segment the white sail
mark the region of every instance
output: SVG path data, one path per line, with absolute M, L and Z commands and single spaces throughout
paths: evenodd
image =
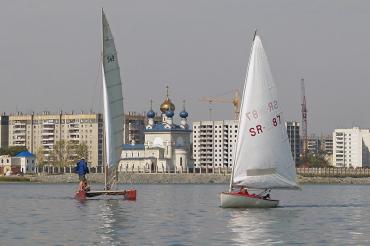
M 243 95 L 236 148 L 232 180 L 231 186 L 245 186 L 249 188 L 265 189 L 270 188 L 297 188 L 296 180 L 296 171 L 285 126 L 282 110 L 277 97 L 277 91 L 271 73 L 267 58 L 260 38 L 255 36 L 252 48 Z
M 103 61 L 102 65 L 103 73 L 103 95 L 105 131 L 105 160 L 108 167 L 106 186 L 109 188 L 116 175 L 118 163 L 119 163 L 123 142 L 124 116 L 123 106 L 122 85 L 121 83 L 120 72 L 116 50 L 113 37 L 107 20 L 103 11 L 102 12 L 103 40 Z

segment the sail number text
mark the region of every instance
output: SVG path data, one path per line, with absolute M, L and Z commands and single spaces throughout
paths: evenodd
M 271 112 L 278 109 L 278 104 L 277 100 L 273 100 L 275 101 L 268 102 L 267 105 L 267 111 L 270 112 Z M 257 119 L 259 118 L 259 114 L 257 110 L 253 110 L 253 111 L 248 112 L 247 111 L 246 116 L 248 120 Z
M 256 127 L 251 127 L 249 130 L 249 132 L 251 136 L 255 136 L 263 133 L 264 126 L 263 128 L 263 126 L 259 124 L 260 125 L 256 125 Z M 280 123 L 281 125 L 281 120 L 280 115 L 275 115 L 277 116 L 272 119 L 272 125 L 273 127 L 277 127 Z
M 107 61 L 108 63 L 116 61 L 115 60 L 115 56 L 113 55 L 109 55 L 111 56 L 107 56 Z

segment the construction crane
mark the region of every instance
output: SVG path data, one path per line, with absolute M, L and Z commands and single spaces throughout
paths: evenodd
M 230 91 L 218 96 L 214 97 L 203 97 L 198 100 L 205 102 L 208 102 L 210 106 L 209 109 L 209 115 L 211 121 L 211 116 L 212 110 L 211 105 L 214 103 L 232 103 L 234 107 L 234 116 L 236 120 L 239 119 L 240 105 L 240 94 L 238 90 L 232 90 L 234 91 Z M 232 92 L 234 93 L 234 97 L 230 99 L 220 98 L 218 97 L 228 94 L 230 94 Z
M 301 105 L 302 123 L 302 158 L 303 162 L 306 162 L 308 150 L 308 146 L 307 127 L 307 107 L 306 102 L 305 89 L 304 80 L 302 77 L 301 81 L 301 85 L 302 101 Z

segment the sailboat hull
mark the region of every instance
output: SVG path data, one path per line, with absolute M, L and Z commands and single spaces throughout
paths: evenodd
M 78 200 L 83 201 L 87 199 L 88 198 L 104 195 L 111 196 L 122 196 L 124 199 L 125 200 L 135 201 L 137 192 L 136 189 L 130 189 L 126 190 L 113 190 L 93 191 L 80 191 L 76 192 L 75 197 Z
M 263 199 L 263 198 L 251 195 L 242 194 L 238 192 L 224 192 L 220 194 L 221 203 L 221 207 L 224 208 L 273 208 L 278 206 L 279 202 L 278 200 Z

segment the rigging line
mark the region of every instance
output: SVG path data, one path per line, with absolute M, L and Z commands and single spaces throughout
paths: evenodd
M 102 70 L 100 68 L 102 65 L 102 53 L 100 53 L 100 57 L 99 57 L 97 73 L 95 83 L 95 91 L 94 89 L 91 105 L 91 110 L 93 110 L 95 106 L 95 102 L 98 101 L 100 104 L 100 97 L 97 97 L 97 93 L 99 90 L 99 80 L 101 73 Z M 98 98 L 98 100 L 95 99 Z M 96 110 L 99 111 L 99 109 Z M 97 104 L 96 106 L 98 106 Z

